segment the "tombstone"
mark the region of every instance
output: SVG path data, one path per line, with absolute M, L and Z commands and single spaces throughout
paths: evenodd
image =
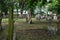
M 13 32 L 13 40 L 16 40 L 16 32 Z
M 3 13 L 3 17 L 6 18 L 6 16 L 4 12 Z
M 53 17 L 54 20 L 57 20 L 57 16 L 55 14 Z
M 56 27 L 52 25 L 50 26 L 48 26 L 48 33 L 49 31 L 52 35 L 56 35 L 57 31 L 58 31 L 57 27 Z
M 60 22 L 60 15 L 58 15 L 58 19 Z
M 41 19 L 44 19 L 45 18 L 44 14 L 42 17 L 41 15 Z
M 34 17 L 38 20 L 42 19 L 41 18 L 41 15 L 39 14 L 38 14 Z
M 48 15 L 46 18 L 47 21 L 50 22 L 52 21 L 52 16 Z

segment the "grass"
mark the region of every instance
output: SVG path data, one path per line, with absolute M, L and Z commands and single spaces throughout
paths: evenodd
M 44 20 L 38 21 L 34 18 L 32 18 L 34 24 L 28 24 L 26 23 L 26 19 L 25 18 L 21 19 L 17 19 L 17 18 L 13 20 L 15 20 L 15 24 L 14 22 L 16 29 L 36 29 L 41 28 L 45 28 L 50 24 L 48 22 Z M 8 26 L 8 19 L 3 19 L 2 22 L 2 24 L 5 24 L 3 26 L 7 24 Z M 56 23 L 59 21 L 53 21 L 55 22 L 51 24 L 58 25 Z
M 17 40 L 60 40 L 60 33 L 54 36 L 49 35 L 50 33 L 48 35 L 47 31 L 46 31 L 42 29 L 46 29 L 48 27 L 49 23 L 48 22 L 44 20 L 38 21 L 34 18 L 32 18 L 33 22 L 33 24 L 27 24 L 25 18 L 21 19 L 16 19 L 18 18 L 14 19 L 15 21 L 14 25 L 17 37 Z M 6 38 L 8 26 L 8 19 L 7 18 L 2 20 L 2 25 L 4 29 L 4 33 L 3 31 L 2 35 Z M 57 26 L 57 22 L 59 21 L 55 20 L 51 23 L 55 25 L 53 26 Z M 40 30 L 41 29 L 43 30 Z M 4 34 L 5 35 L 3 35 L 3 34 Z
M 18 40 L 60 40 L 60 35 L 59 34 L 53 35 L 55 36 L 51 35 L 49 35 L 51 34 L 46 32 L 48 31 L 44 31 L 43 29 L 43 31 L 39 29 L 40 30 L 36 29 L 32 29 L 34 30 L 25 30 L 17 32 L 17 36 Z

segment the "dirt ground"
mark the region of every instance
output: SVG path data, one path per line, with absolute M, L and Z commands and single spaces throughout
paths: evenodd
M 30 29 L 28 30 L 20 30 L 16 32 L 17 36 L 17 40 L 56 40 L 60 40 L 59 37 L 60 39 L 60 35 L 58 31 L 56 35 L 54 35 L 49 32 L 47 31 L 49 30 L 43 29 Z

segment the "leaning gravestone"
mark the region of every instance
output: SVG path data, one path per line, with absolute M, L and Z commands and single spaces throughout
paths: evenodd
M 47 18 L 46 18 L 49 23 L 53 22 L 52 21 L 52 17 L 51 16 L 47 16 Z
M 57 16 L 55 14 L 53 17 L 54 20 L 57 20 Z
M 52 16 L 48 16 L 47 18 L 48 24 L 49 22 L 48 28 L 47 28 L 49 32 L 53 35 L 55 35 L 56 34 L 58 30 L 57 27 L 52 24 Z
M 38 20 L 42 19 L 41 18 L 41 15 L 39 14 L 38 14 L 34 17 Z

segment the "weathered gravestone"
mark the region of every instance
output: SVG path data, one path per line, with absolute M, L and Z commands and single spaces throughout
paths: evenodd
M 55 14 L 53 17 L 54 20 L 57 20 L 57 16 Z
M 42 19 L 41 18 L 41 15 L 39 14 L 38 14 L 34 17 L 38 20 Z
M 58 30 L 59 29 L 55 26 L 51 25 L 52 26 L 48 26 L 47 30 L 48 28 L 48 33 L 49 31 L 52 35 L 56 35 L 56 34 Z
M 48 15 L 46 18 L 46 19 L 48 22 L 52 22 L 52 16 Z

